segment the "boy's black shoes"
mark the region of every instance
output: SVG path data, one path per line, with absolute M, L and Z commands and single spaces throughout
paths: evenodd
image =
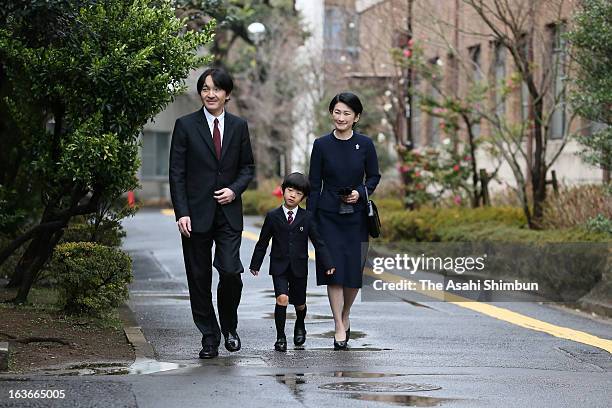
M 301 346 L 305 343 L 306 337 L 306 330 L 303 328 L 295 326 L 294 331 L 294 344 L 297 346 Z
M 202 349 L 199 353 L 199 358 L 204 359 L 209 359 L 217 357 L 219 353 L 218 352 L 218 348 L 217 346 L 209 345 L 204 345 Z
M 287 350 L 287 343 L 286 338 L 282 337 L 284 338 L 278 338 L 275 343 L 274 346 L 275 350 L 281 352 L 286 352 Z
M 233 331 L 235 332 L 229 332 L 225 337 L 225 342 L 224 344 L 226 349 L 231 352 L 235 352 L 240 350 L 241 346 L 241 342 L 237 332 Z

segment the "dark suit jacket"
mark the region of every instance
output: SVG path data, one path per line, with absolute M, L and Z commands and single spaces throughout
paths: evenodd
M 314 140 L 310 161 L 309 177 L 311 188 L 307 203 L 307 210 L 315 212 L 319 209 L 331 212 L 338 213 L 341 201 L 338 190 L 344 187 L 348 187 L 359 192 L 359 200 L 353 205 L 354 211 L 364 211 L 366 207 L 366 187 L 369 195 L 373 194 L 381 178 L 375 146 L 371 138 L 355 131 L 350 139 L 343 141 L 336 139 L 333 132 Z
M 230 203 L 221 207 L 231 227 L 238 231 L 243 229 L 242 203 L 241 196 L 254 176 L 254 161 L 250 141 L 248 126 L 246 121 L 226 111 L 222 144 L 221 160 L 217 159 L 211 134 L 203 110 L 199 110 L 176 120 L 171 142 L 169 173 L 170 191 L 176 219 L 190 215 L 193 232 L 207 232 L 212 227 L 217 203 L 214 197 L 214 191 L 227 187 L 235 193 L 236 199 Z
M 326 270 L 333 268 L 332 259 L 326 246 L 319 234 L 312 214 L 299 207 L 293 222 L 290 226 L 281 207 L 269 211 L 266 215 L 259 239 L 255 247 L 250 265 L 250 269 L 259 271 L 265 255 L 271 237 L 272 241 L 272 247 L 270 255 L 270 275 L 284 274 L 290 264 L 294 276 L 303 277 L 308 275 L 308 238 L 310 238 L 316 251 L 316 262 Z

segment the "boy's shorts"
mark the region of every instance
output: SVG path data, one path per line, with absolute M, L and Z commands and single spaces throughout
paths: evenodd
M 275 293 L 275 298 L 282 294 L 288 295 L 290 304 L 299 306 L 306 304 L 306 299 L 307 277 L 298 277 L 294 276 L 289 266 L 286 272 L 280 275 L 272 275 Z

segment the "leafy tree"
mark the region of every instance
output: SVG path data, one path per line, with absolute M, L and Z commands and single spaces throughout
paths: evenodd
M 571 95 L 573 107 L 579 114 L 593 122 L 596 130 L 591 136 L 582 136 L 577 139 L 586 147 L 582 153 L 583 160 L 605 170 L 604 177 L 606 183 L 610 183 L 610 171 L 612 167 L 612 2 L 605 0 L 582 0 L 580 7 L 574 18 L 574 29 L 568 33 L 568 38 L 574 44 L 572 56 L 576 64 L 575 92 Z
M 195 51 L 211 39 L 214 22 L 204 25 L 200 32 L 186 31 L 184 22 L 175 17 L 175 10 L 169 0 L 105 0 L 101 1 L 53 0 L 30 1 L 11 1 L 1 14 L 0 43 L 0 115 L 5 126 L 0 129 L 2 141 L 9 141 L 10 151 L 5 152 L 13 171 L 29 184 L 40 186 L 35 205 L 41 212 L 29 214 L 35 223 L 17 234 L 16 238 L 0 251 L 0 264 L 22 246 L 28 244 L 9 285 L 19 287 L 16 302 L 26 302 L 29 290 L 72 217 L 96 213 L 101 206 L 137 185 L 138 135 L 145 124 L 184 90 L 183 80 L 190 70 L 206 62 Z M 3 168 L 0 198 L 20 189 L 19 177 L 11 177 L 9 169 Z
M 296 61 L 299 47 L 307 36 L 303 29 L 293 0 L 277 0 L 273 1 L 259 0 L 244 1 L 192 0 L 178 0 L 177 15 L 189 18 L 189 28 L 196 30 L 212 18 L 218 22 L 215 38 L 209 49 L 216 65 L 222 66 L 232 73 L 237 83 L 236 88 L 232 95 L 233 103 L 241 115 L 248 119 L 256 158 L 256 170 L 257 183 L 276 175 L 279 155 L 286 158 L 284 171 L 288 172 L 292 167 L 290 162 L 295 120 L 293 113 L 296 100 L 304 75 Z M 256 44 L 249 34 L 248 27 L 253 22 L 262 23 L 266 29 L 265 33 Z

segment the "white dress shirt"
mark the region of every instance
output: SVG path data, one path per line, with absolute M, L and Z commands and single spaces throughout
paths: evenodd
M 216 117 L 211 114 L 204 106 L 203 108 L 204 114 L 205 114 L 210 131 L 211 136 L 213 136 L 214 124 L 214 118 L 218 119 L 219 123 L 219 128 L 221 140 L 221 145 L 223 145 L 224 127 L 224 121 L 225 113 L 224 109 L 223 111 L 220 115 Z
M 283 203 L 282 207 L 285 217 L 287 220 L 288 222 L 288 211 L 292 211 L 293 219 L 295 221 L 297 213 L 299 207 L 297 207 L 292 210 L 289 210 Z

